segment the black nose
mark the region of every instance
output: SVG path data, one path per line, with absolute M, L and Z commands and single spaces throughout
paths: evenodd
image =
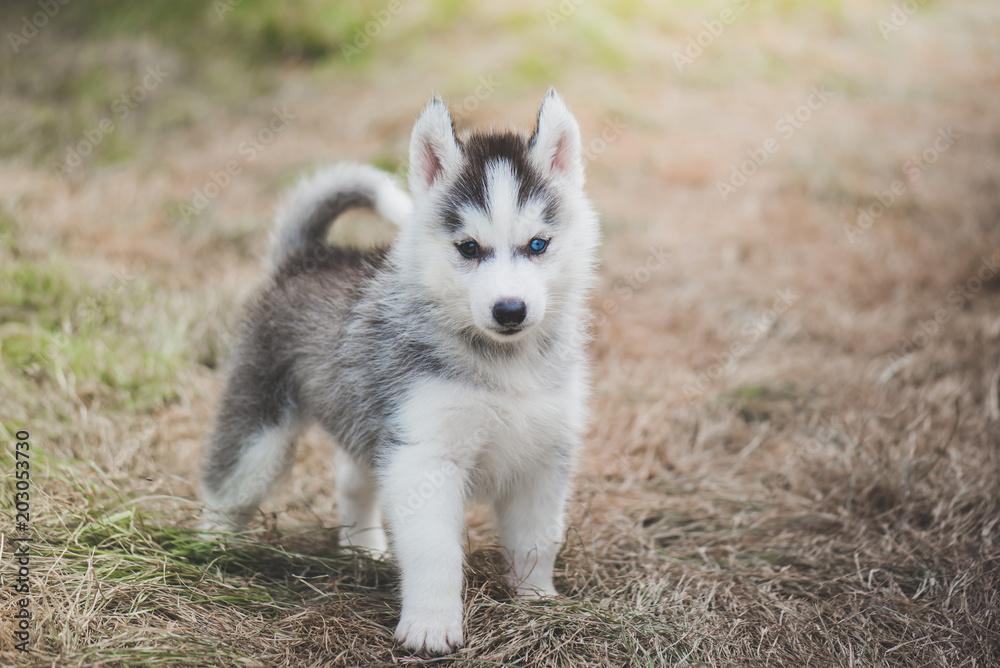
M 526 316 L 526 305 L 522 300 L 512 299 L 504 299 L 496 303 L 493 308 L 493 316 L 497 323 L 504 327 L 514 327 L 521 324 L 524 320 Z

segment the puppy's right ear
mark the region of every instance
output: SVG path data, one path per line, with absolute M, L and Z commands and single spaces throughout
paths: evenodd
M 537 128 L 530 140 L 530 156 L 542 173 L 567 182 L 578 188 L 582 187 L 584 180 L 582 154 L 582 144 L 578 123 L 555 88 L 550 88 L 541 105 L 538 116 Z
M 408 182 L 410 189 L 414 196 L 422 195 L 444 176 L 458 169 L 461 163 L 461 151 L 455 135 L 452 119 L 447 107 L 440 97 L 436 96 L 431 99 L 418 118 L 413 129 L 410 145 Z

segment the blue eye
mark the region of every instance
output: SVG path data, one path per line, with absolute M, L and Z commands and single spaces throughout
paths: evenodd
M 545 251 L 549 242 L 547 240 L 539 238 L 534 238 L 529 244 L 529 248 L 531 253 L 535 254 L 539 254 Z
M 480 252 L 480 249 L 478 243 L 470 240 L 457 245 L 459 251 L 465 258 L 474 258 L 478 256 Z

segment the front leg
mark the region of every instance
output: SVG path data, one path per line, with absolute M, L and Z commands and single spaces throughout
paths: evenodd
M 391 541 L 401 570 L 402 612 L 394 637 L 409 650 L 435 655 L 449 653 L 463 642 L 463 605 L 462 601 L 465 474 L 453 460 L 440 456 L 440 449 L 419 445 L 401 446 L 390 455 L 383 476 L 385 515 L 389 520 Z
M 569 486 L 569 463 L 559 461 L 537 466 L 523 475 L 495 503 L 500 541 L 507 552 L 509 564 L 508 580 L 520 598 L 545 598 L 559 595 L 553 584 L 554 562 L 562 540 L 564 529 L 564 512 Z

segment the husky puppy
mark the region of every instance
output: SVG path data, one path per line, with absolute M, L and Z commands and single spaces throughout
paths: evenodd
M 409 180 L 413 200 L 397 188 L 389 176 L 369 166 L 340 165 L 301 182 L 279 214 L 271 251 L 272 278 L 249 305 L 233 354 L 203 470 L 204 526 L 232 531 L 241 528 L 292 461 L 295 437 L 310 423 L 319 422 L 338 442 L 336 483 L 344 543 L 381 554 L 390 544 L 401 571 L 402 613 L 394 636 L 409 650 L 435 655 L 450 652 L 463 642 L 463 563 L 464 507 L 471 502 L 488 502 L 495 510 L 500 541 L 509 557 L 509 581 L 520 597 L 553 597 L 553 565 L 564 531 L 564 514 L 571 474 L 584 427 L 587 392 L 588 296 L 594 281 L 598 222 L 585 193 L 579 126 L 560 96 L 551 89 L 542 102 L 533 135 L 510 131 L 456 135 L 447 106 L 436 96 L 422 111 L 411 134 Z M 398 239 L 388 248 L 360 252 L 326 244 L 330 222 L 352 207 L 369 207 L 399 226 Z

